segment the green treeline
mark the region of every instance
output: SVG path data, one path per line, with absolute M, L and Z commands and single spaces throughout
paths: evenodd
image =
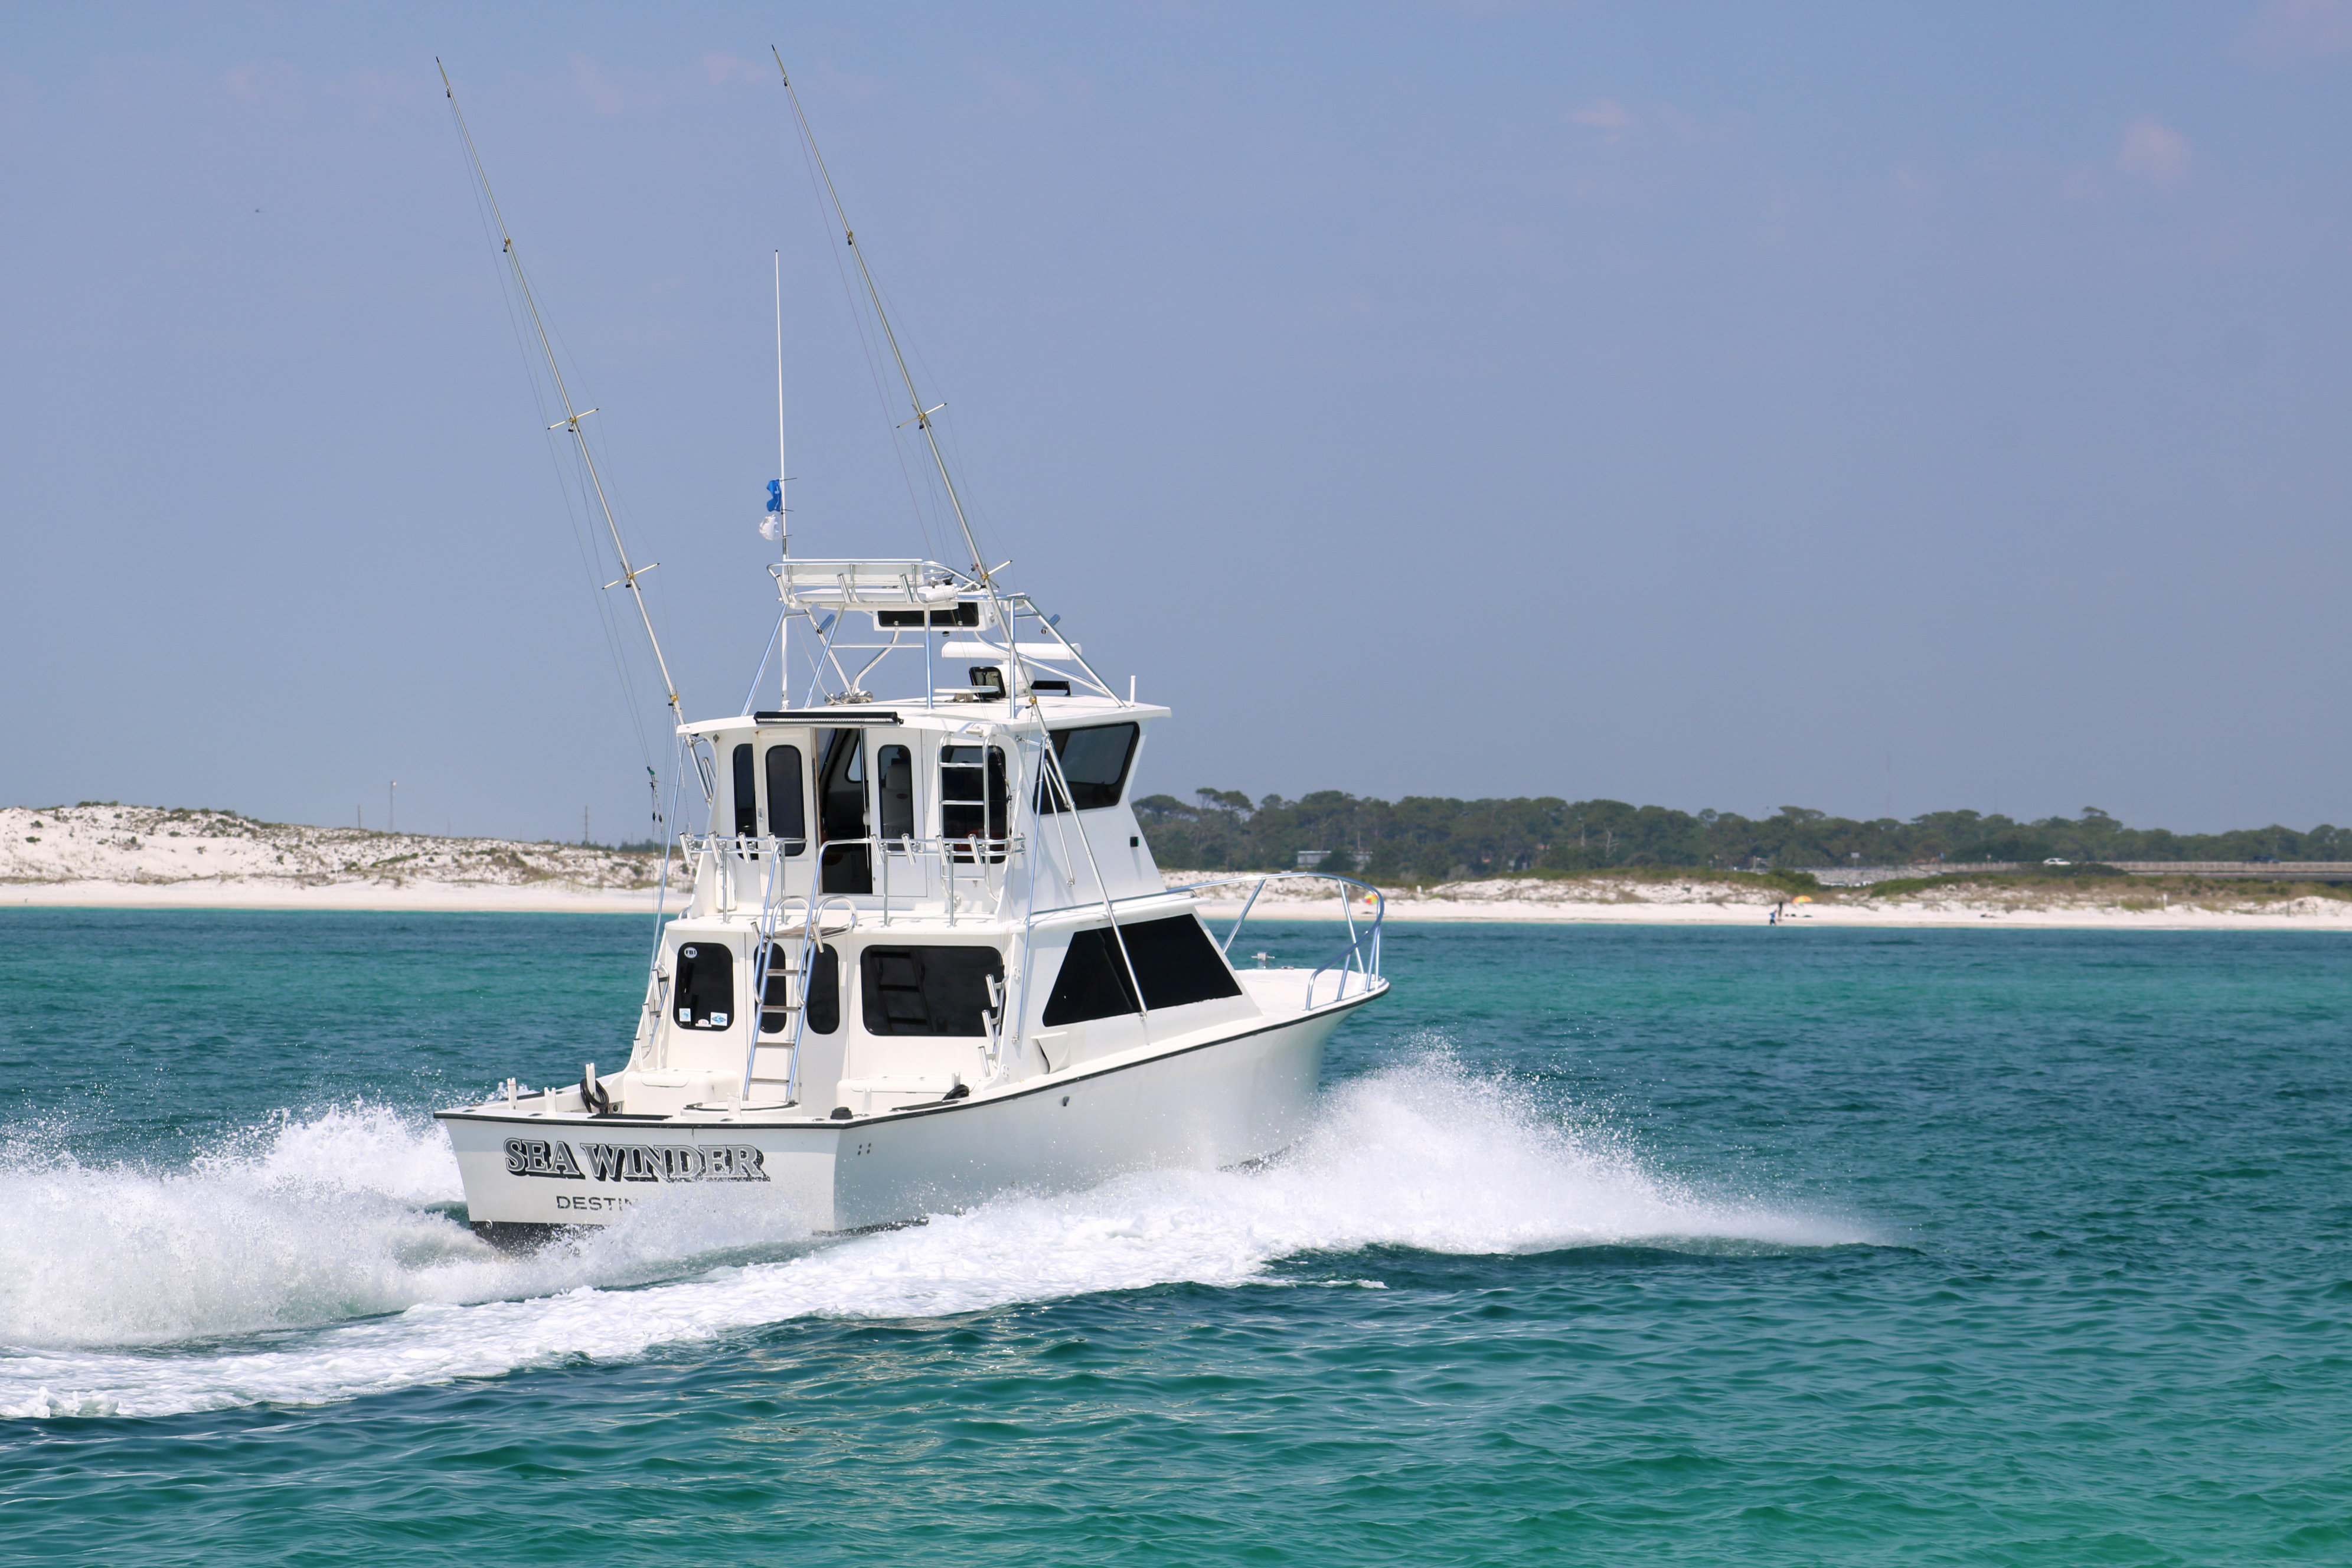
M 1791 805 L 1764 819 L 1599 800 L 1571 803 L 1554 797 L 1475 800 L 1412 796 L 1393 803 L 1323 790 L 1295 800 L 1203 789 L 1191 805 L 1165 794 L 1139 799 L 1135 805 L 1159 865 L 1178 870 L 1292 868 L 1300 849 L 1329 850 L 1323 868 L 1381 879 L 1440 881 L 1514 872 L 1658 866 L 1751 869 L 1946 861 L 2290 860 L 2352 860 L 2352 831 L 2322 825 L 2306 833 L 2279 826 L 2199 836 L 2127 827 L 2101 809 L 2087 806 L 2079 817 L 2024 822 L 1967 811 L 1934 812 L 1909 820 L 1853 821 Z

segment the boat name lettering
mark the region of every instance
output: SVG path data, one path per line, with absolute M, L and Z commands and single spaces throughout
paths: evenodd
M 590 1143 L 582 1145 L 591 1174 L 599 1182 L 656 1182 L 733 1181 L 765 1182 L 771 1179 L 763 1167 L 763 1151 L 750 1145 L 616 1145 Z
M 541 1139 L 509 1138 L 505 1143 L 506 1168 L 509 1174 L 585 1181 L 585 1176 L 568 1144 L 562 1142 Z

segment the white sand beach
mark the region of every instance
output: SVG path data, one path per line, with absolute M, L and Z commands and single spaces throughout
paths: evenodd
M 590 847 L 260 823 L 226 812 L 86 804 L 62 808 L 0 807 L 0 907 L 232 908 L 292 910 L 652 913 L 657 897 L 658 857 Z M 1863 889 L 1828 889 L 1802 903 L 1753 880 L 1594 875 L 1570 879 L 1519 877 L 1384 889 L 1387 920 L 1664 924 L 1766 924 L 1777 904 L 1782 930 L 1839 926 L 2352 931 L 2352 898 L 2264 893 L 2233 885 L 2206 884 L 2188 892 L 2161 888 L 1982 885 L 1883 895 Z M 1268 883 L 1253 919 L 1339 921 L 1344 912 L 1329 884 L 1297 880 Z M 1239 914 L 1249 883 L 1220 887 L 1204 908 L 1214 919 Z M 1170 887 L 1207 880 L 1206 873 L 1167 871 Z

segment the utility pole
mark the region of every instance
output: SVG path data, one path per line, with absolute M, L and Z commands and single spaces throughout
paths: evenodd
M 389 784 L 388 832 L 396 834 L 396 798 L 397 784 L 395 780 Z

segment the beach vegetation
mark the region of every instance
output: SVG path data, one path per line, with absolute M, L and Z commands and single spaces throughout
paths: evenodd
M 1530 873 L 1675 868 L 1759 872 L 1844 865 L 1918 866 L 1926 878 L 1940 864 L 2005 862 L 2031 865 L 2034 876 L 2079 879 L 2115 876 L 2114 861 L 2352 861 L 2352 830 L 2324 824 L 2305 832 L 2277 825 L 2208 835 L 2129 827 L 2098 806 L 2085 807 L 2078 816 L 2024 821 L 1969 811 L 1931 812 L 1908 819 L 1846 820 L 1801 805 L 1783 805 L 1768 817 L 1548 796 L 1494 799 L 1412 796 L 1391 802 L 1332 791 L 1253 799 L 1242 792 L 1201 788 L 1190 803 L 1169 794 L 1142 796 L 1134 805 L 1158 863 L 1173 870 L 1290 869 L 1301 850 L 1328 850 L 1323 868 L 1337 869 L 1343 853 L 1351 874 L 1380 883 L 1454 881 Z
M 2038 867 L 2001 872 L 1970 872 L 1886 879 L 1864 887 L 1837 889 L 1832 891 L 1848 900 L 1908 900 L 1942 893 L 1956 896 L 1996 890 L 2017 894 L 2108 892 L 2124 908 L 2154 907 L 2166 899 L 2179 905 L 2201 900 L 2264 901 L 2314 897 L 2352 902 L 2352 886 L 2321 882 L 2128 873 L 2105 866 L 2088 878 L 2047 875 Z

